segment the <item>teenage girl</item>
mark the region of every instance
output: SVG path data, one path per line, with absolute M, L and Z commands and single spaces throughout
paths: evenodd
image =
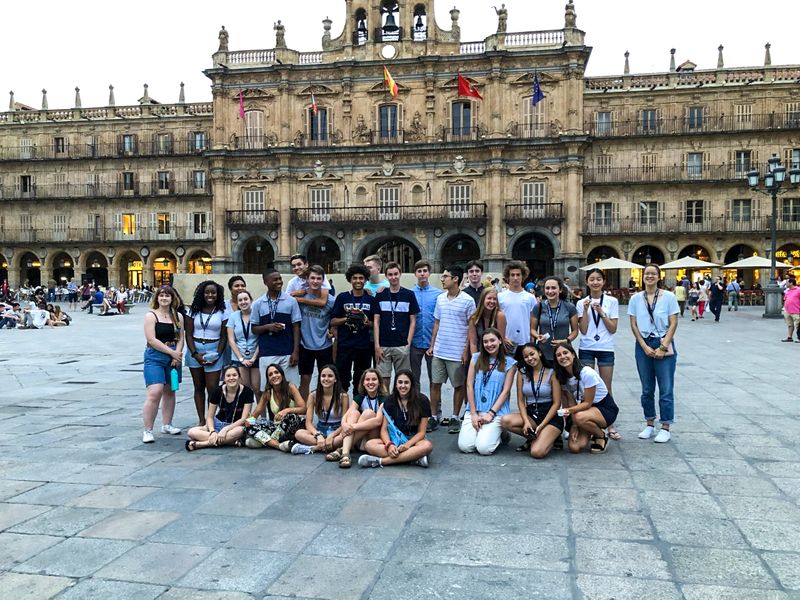
M 224 384 L 215 388 L 209 399 L 209 409 L 205 426 L 192 427 L 188 432 L 189 439 L 185 444 L 186 451 L 192 451 L 203 448 L 228 445 L 241 446 L 245 431 L 244 425 L 249 415 L 254 399 L 253 391 L 242 384 L 236 367 L 229 366 L 223 371 Z
M 305 429 L 299 430 L 295 435 L 297 442 L 291 449 L 292 454 L 310 454 L 321 451 L 327 452 L 326 461 L 338 461 L 342 457 L 342 453 L 336 451 L 342 444 L 344 437 L 342 431 L 342 418 L 349 405 L 349 396 L 342 388 L 338 371 L 334 365 L 327 365 L 319 371 L 317 389 L 309 395 L 307 403 Z M 315 414 L 318 420 L 314 424 Z
M 380 374 L 377 369 L 369 368 L 363 373 L 357 388 L 358 392 L 350 403 L 350 407 L 343 420 L 342 428 L 344 437 L 339 464 L 339 468 L 350 468 L 351 464 L 350 452 L 353 445 L 362 449 L 365 441 L 379 437 L 383 420 L 383 414 L 380 409 L 386 399 L 387 392 Z
M 232 364 L 238 367 L 243 383 L 255 391 L 260 390 L 259 354 L 258 335 L 252 332 L 250 321 L 251 317 L 252 295 L 246 290 L 242 290 L 237 293 L 235 304 L 238 310 L 230 315 L 227 324 L 228 345 L 232 354 Z
M 273 363 L 268 366 L 266 370 L 267 385 L 257 405 L 251 415 L 256 419 L 263 418 L 277 425 L 265 444 L 254 438 L 247 438 L 246 446 L 256 448 L 264 446 L 285 451 L 290 450 L 292 440 L 285 440 L 281 444 L 281 439 L 286 432 L 280 424 L 288 414 L 294 414 L 300 416 L 304 415 L 306 411 L 306 404 L 296 385 L 288 381 L 281 366 Z

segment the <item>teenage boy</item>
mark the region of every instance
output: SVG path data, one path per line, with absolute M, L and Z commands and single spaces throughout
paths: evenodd
M 369 280 L 365 283 L 364 290 L 374 297 L 382 290 L 388 288 L 388 282 L 382 274 L 383 262 L 380 256 L 374 254 L 365 258 L 363 262 L 369 273 Z
M 345 276 L 352 289 L 347 292 L 341 292 L 336 297 L 332 311 L 331 328 L 335 328 L 337 341 L 336 364 L 343 390 L 347 391 L 352 380 L 356 389 L 364 371 L 371 366 L 373 357 L 373 343 L 370 338 L 377 306 L 375 299 L 364 291 L 364 287 L 370 274 L 367 268 L 361 265 L 355 264 L 346 271 Z
M 416 262 L 414 266 L 417 283 L 413 289 L 420 310 L 418 314 L 410 352 L 411 368 L 418 390 L 420 386 L 423 358 L 426 364 L 429 383 L 432 379 L 432 357 L 426 353 L 431 344 L 431 339 L 434 322 L 434 312 L 437 298 L 443 291 L 430 285 L 429 281 L 431 269 L 430 263 L 424 259 Z
M 529 268 L 520 261 L 511 261 L 504 266 L 503 277 L 509 287 L 498 294 L 498 299 L 500 307 L 505 313 L 507 325 L 505 335 L 506 355 L 513 356 L 517 347 L 530 342 L 530 324 L 531 316 L 537 304 L 536 297 L 523 289 L 523 283 L 529 275 Z
M 302 254 L 296 254 L 291 257 L 290 261 L 291 269 L 294 275 L 287 285 L 286 293 L 296 298 L 303 298 L 309 286 L 308 282 L 309 264 L 307 257 Z M 327 279 L 323 276 L 322 290 L 331 290 L 330 284 Z M 322 296 L 327 302 L 327 292 L 323 292 Z
M 375 297 L 379 307 L 374 316 L 374 342 L 376 366 L 388 390 L 389 388 L 392 371 L 397 372 L 404 369 L 410 369 L 410 348 L 416 325 L 416 319 L 419 309 L 415 294 L 410 290 L 400 286 L 401 269 L 397 262 L 388 262 L 384 271 L 390 287 L 379 292 Z
M 441 409 L 441 385 L 449 380 L 454 389 L 453 400 L 453 412 L 449 424 L 449 433 L 456 433 L 460 431 L 459 415 L 465 394 L 465 372 L 463 367 L 468 361 L 468 321 L 477 306 L 469 295 L 462 291 L 460 286 L 464 273 L 461 267 L 453 266 L 446 269 L 441 276 L 442 286 L 446 293 L 439 295 L 435 306 L 431 345 L 428 352 L 432 359 L 431 398 L 432 416 L 429 420 L 431 430 L 437 429 L 440 421 Z
M 300 326 L 301 338 L 299 367 L 300 379 L 300 393 L 304 399 L 308 398 L 310 382 L 316 364 L 318 372 L 325 366 L 333 363 L 332 342 L 329 332 L 332 311 L 335 300 L 333 296 L 329 294 L 323 306 L 319 306 L 323 295 L 322 285 L 325 280 L 325 273 L 321 266 L 315 265 L 309 268 L 307 276 L 308 288 L 303 298 L 297 298 L 302 317 Z
M 462 290 L 471 297 L 477 306 L 481 295 L 484 289 L 482 281 L 483 271 L 483 264 L 477 260 L 472 260 L 466 265 L 467 284 Z
M 283 283 L 280 273 L 273 268 L 268 268 L 263 275 L 263 281 L 267 289 L 266 293 L 254 302 L 252 308 L 251 324 L 253 333 L 259 336 L 259 368 L 262 385 L 267 384 L 266 370 L 269 365 L 274 363 L 280 365 L 285 373 L 286 379 L 296 385 L 300 383 L 298 368 L 299 358 L 301 312 L 296 299 L 282 291 Z

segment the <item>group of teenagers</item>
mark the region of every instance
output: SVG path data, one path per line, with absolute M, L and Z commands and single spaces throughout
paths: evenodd
M 366 468 L 411 462 L 426 468 L 433 446 L 426 434 L 444 425 L 458 437 L 458 448 L 464 453 L 492 454 L 515 433 L 525 439 L 518 449 L 540 460 L 567 441 L 569 452 L 605 453 L 611 440 L 621 438 L 614 426 L 619 410 L 612 394 L 614 342 L 619 316 L 618 300 L 604 292 L 606 276 L 597 268 L 586 273 L 587 293 L 581 299 L 557 276 L 542 279 L 540 300 L 523 286 L 529 275 L 526 264 L 513 260 L 504 267 L 502 290 L 482 282 L 483 266 L 477 261 L 443 270 L 440 289 L 430 285 L 431 265 L 423 259 L 413 266 L 417 284 L 411 289 L 400 286 L 401 266 L 372 255 L 344 274 L 352 289 L 335 294 L 321 266 L 309 266 L 306 256 L 292 256 L 293 277 L 284 291 L 282 275 L 272 268 L 262 274 L 266 292 L 255 301 L 239 275 L 229 279 L 230 301 L 226 303 L 223 287 L 211 280 L 200 283 L 188 308 L 173 288 L 164 285 L 154 296 L 144 326 L 147 343 L 143 365 L 146 386 L 143 443 L 154 442 L 153 427 L 161 404 L 163 434 L 181 433 L 172 423 L 183 364 L 191 371 L 198 425 L 189 430 L 186 451 L 225 445 L 270 448 L 294 454 L 320 453 L 343 468 L 352 467 L 352 451 L 361 451 L 358 463 Z M 668 442 L 674 413 L 673 387 L 676 359 L 674 340 L 679 310 L 674 294 L 662 289 L 660 268 L 652 263 L 643 270 L 644 290 L 632 297 L 628 310 L 636 343 L 636 363 L 642 385 L 641 401 L 646 423 L 638 438 Z M 448 380 L 453 388 L 453 414 L 442 420 L 441 390 Z M 429 397 L 419 390 L 423 365 L 428 369 Z M 656 386 L 661 428 L 656 432 Z M 316 389 L 309 387 L 316 367 Z M 512 411 L 512 389 L 518 410 Z

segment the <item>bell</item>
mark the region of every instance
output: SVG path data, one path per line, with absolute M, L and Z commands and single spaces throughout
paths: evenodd
M 367 29 L 365 21 L 365 19 L 360 19 L 358 23 L 357 31 L 360 33 L 367 33 Z
M 389 13 L 387 17 L 386 23 L 383 28 L 383 32 L 395 32 L 399 30 L 399 28 L 396 24 L 393 13 Z
M 424 25 L 420 15 L 418 15 L 415 27 L 418 30 L 422 30 L 424 27 Z

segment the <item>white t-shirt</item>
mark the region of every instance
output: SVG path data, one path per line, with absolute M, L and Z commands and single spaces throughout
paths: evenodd
M 227 310 L 223 311 L 216 311 L 210 314 L 200 312 L 193 317 L 194 325 L 193 337 L 200 339 L 218 340 L 222 334 L 223 322 L 228 320 L 231 313 Z
M 462 291 L 454 298 L 450 299 L 447 293 L 442 293 L 437 297 L 434 312 L 434 319 L 440 323 L 434 345 L 433 356 L 444 360 L 455 361 L 460 361 L 466 347 L 468 336 L 468 319 L 475 310 L 475 303 L 471 296 Z
M 608 394 L 608 389 L 599 375 L 596 371 L 589 367 L 583 367 L 580 374 L 580 382 L 574 376 L 569 379 L 565 387 L 572 395 L 576 402 L 582 402 L 587 388 L 596 388 L 593 404 L 601 402 Z M 578 387 L 580 391 L 578 395 Z
M 645 299 L 644 292 L 635 293 L 630 299 L 627 312 L 629 316 L 634 316 L 641 335 L 646 338 L 652 335 L 659 337 L 665 336 L 669 326 L 669 319 L 671 315 L 679 314 L 680 310 L 675 294 L 665 290 L 658 290 L 658 298 L 653 313 L 652 320 Z
M 581 336 L 580 345 L 580 349 L 603 351 L 614 351 L 614 337 L 608 330 L 603 319 L 596 323 L 595 319 L 599 316 L 593 309 L 589 308 L 587 333 Z M 607 316 L 611 319 L 618 320 L 619 316 L 619 302 L 615 297 L 605 294 L 601 298 L 603 308 Z M 584 310 L 584 302 L 589 296 L 577 302 L 576 306 L 578 317 L 581 320 Z
M 535 296 L 526 291 L 515 292 L 507 289 L 498 294 L 499 304 L 505 315 L 507 323 L 505 337 L 517 345 L 527 344 L 530 340 L 530 323 L 531 315 L 537 304 Z
M 40 329 L 46 325 L 47 321 L 50 317 L 50 313 L 48 311 L 40 309 L 31 310 L 31 314 L 32 324 L 35 328 Z
M 289 282 L 286 291 L 289 295 L 298 290 L 308 290 L 308 284 L 307 279 L 303 279 L 295 275 Z M 327 278 L 328 277 L 323 277 L 322 288 L 330 290 L 331 286 Z

